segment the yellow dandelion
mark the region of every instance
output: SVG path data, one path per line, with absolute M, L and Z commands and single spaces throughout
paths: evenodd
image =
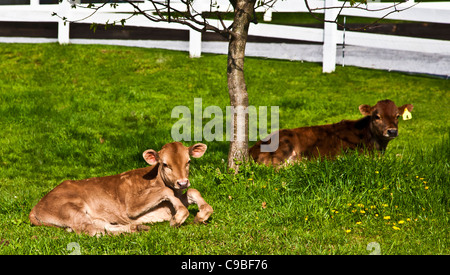
M 330 211 L 333 213 L 335 213 L 337 211 L 333 209 L 333 210 Z
M 420 180 L 424 180 L 424 178 L 419 178 Z
M 375 171 L 376 174 L 379 174 L 379 171 Z
M 390 216 L 384 216 L 383 219 L 388 220 L 390 219 Z
M 400 230 L 400 228 L 396 226 L 391 227 L 395 230 Z
M 407 221 L 410 222 L 412 220 L 409 218 L 407 218 Z
M 353 204 L 350 203 L 348 203 L 347 206 L 349 207 Z
M 380 215 L 376 214 L 375 213 L 375 217 L 378 217 Z
M 416 176 L 416 178 L 419 178 L 419 176 Z
M 374 205 L 370 206 L 370 209 L 375 209 L 376 207 L 377 206 Z
M 249 177 L 248 181 L 252 181 L 254 179 L 250 178 Z
M 360 210 L 360 214 L 361 212 L 362 214 L 367 213 L 363 210 Z
M 266 185 L 263 185 L 262 188 L 266 188 Z
M 357 204 L 357 207 L 364 207 L 364 205 L 362 204 Z
M 382 207 L 388 207 L 388 204 L 382 204 Z
M 363 224 L 361 223 L 363 222 L 359 221 L 355 223 L 358 225 Z
M 350 212 L 354 213 L 358 210 L 354 209 Z
M 425 190 L 428 190 L 430 188 L 427 186 L 425 186 Z
M 399 223 L 397 224 L 402 224 L 406 221 L 403 220 L 401 220 L 397 222 Z
M 347 233 L 350 233 L 351 231 L 352 230 L 348 229 L 344 231 Z
M 424 184 L 427 184 L 427 181 L 423 181 Z
M 275 191 L 279 190 L 277 189 L 279 188 L 275 188 Z

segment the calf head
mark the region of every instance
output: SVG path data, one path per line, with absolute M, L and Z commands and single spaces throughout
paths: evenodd
M 181 142 L 174 142 L 164 145 L 159 152 L 151 149 L 145 151 L 143 154 L 145 161 L 150 165 L 159 165 L 158 172 L 165 184 L 172 189 L 187 189 L 190 185 L 188 178 L 189 174 L 190 156 L 197 158 L 201 157 L 207 149 L 206 144 L 198 143 L 189 147 L 184 146 Z
M 364 105 L 360 105 L 359 109 L 361 113 L 366 116 L 370 116 L 370 129 L 373 135 L 377 138 L 383 140 L 389 141 L 398 136 L 398 120 L 405 110 L 406 108 L 410 113 L 413 108 L 413 104 L 406 104 L 398 108 L 393 101 L 389 100 L 384 100 L 377 102 L 375 106 Z

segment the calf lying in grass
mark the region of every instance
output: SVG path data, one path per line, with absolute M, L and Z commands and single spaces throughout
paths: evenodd
M 97 234 L 131 232 L 148 229 L 144 224 L 165 221 L 170 221 L 170 226 L 179 226 L 185 221 L 189 214 L 187 206 L 194 203 L 198 205 L 199 209 L 194 221 L 198 223 L 205 222 L 213 212 L 212 207 L 206 203 L 198 191 L 194 189 L 187 189 L 190 185 L 188 178 L 190 160 L 189 156 L 200 158 L 206 150 L 207 145 L 199 143 L 189 147 L 185 147 L 179 142 L 165 144 L 160 151 L 146 150 L 143 154 L 144 159 L 152 166 L 122 173 L 118 175 L 74 181 L 70 180 L 63 182 L 42 198 L 29 214 L 29 218 L 32 224 L 67 228 L 78 233 L 86 233 L 92 236 Z
M 279 165 L 288 162 L 300 160 L 304 157 L 308 158 L 325 156 L 332 157 L 349 150 L 356 150 L 361 151 L 366 150 L 371 151 L 375 149 L 383 154 L 390 140 L 398 136 L 398 118 L 403 115 L 405 110 L 412 111 L 414 105 L 406 104 L 398 108 L 392 100 L 381 100 L 375 106 L 364 105 L 360 105 L 359 110 L 365 117 L 358 120 L 343 120 L 338 123 L 326 125 L 305 127 L 290 129 L 282 129 L 270 135 L 278 135 L 279 144 L 278 148 L 273 148 L 272 152 L 261 152 L 261 144 L 268 144 L 270 139 L 266 141 L 259 140 L 248 152 L 256 162 L 268 165 Z

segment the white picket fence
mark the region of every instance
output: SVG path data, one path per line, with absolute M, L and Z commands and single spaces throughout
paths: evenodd
M 74 43 L 96 43 L 140 46 L 142 41 L 93 40 L 91 41 L 70 39 L 69 23 L 64 23 L 59 17 L 51 15 L 55 13 L 72 21 L 83 19 L 79 22 L 103 24 L 107 22 L 119 21 L 127 16 L 123 13 L 129 13 L 134 11 L 130 4 L 123 3 L 114 8 L 108 5 L 99 10 L 91 16 L 92 10 L 81 8 L 72 9 L 68 0 L 56 5 L 41 5 L 38 0 L 30 0 L 30 5 L 0 5 L 0 21 L 17 22 L 58 22 L 58 37 L 57 41 L 61 44 Z M 316 42 L 323 43 L 321 60 L 323 64 L 323 72 L 331 72 L 335 70 L 338 45 L 344 42 L 343 33 L 337 29 L 336 23 L 324 23 L 324 29 L 258 23 L 250 26 L 249 35 Z M 380 18 L 393 11 L 386 19 L 449 24 L 450 32 L 450 2 L 435 2 L 415 3 L 411 0 L 396 7 L 391 7 L 394 3 L 386 3 L 370 2 L 364 6 L 369 10 L 350 8 L 343 8 L 340 15 L 364 17 Z M 345 44 L 351 46 L 364 47 L 387 50 L 397 50 L 427 54 L 438 54 L 450 57 L 450 41 L 368 33 L 351 31 L 345 31 Z M 186 26 L 174 23 L 158 22 L 153 22 L 138 14 L 126 21 L 126 26 L 133 26 L 185 30 L 189 30 L 188 50 L 191 57 L 200 57 L 202 50 L 202 45 L 207 45 L 202 40 L 201 33 L 192 30 Z M 265 19 L 270 20 L 272 12 L 308 12 L 303 0 L 277 1 L 271 9 L 264 9 L 256 10 L 265 12 Z M 336 0 L 309 0 L 308 2 L 311 8 L 319 8 L 344 5 Z M 0 42 L 43 42 L 52 41 L 52 39 L 24 38 L 12 38 L 0 37 Z M 174 41 L 162 42 L 158 41 L 151 45 L 158 48 L 180 49 Z M 335 9 L 322 9 L 314 12 L 325 13 L 325 20 L 334 20 L 339 10 Z M 195 1 L 195 10 L 200 11 L 211 11 L 210 1 Z M 220 11 L 228 11 L 233 10 L 228 0 L 214 0 Z M 220 50 L 208 50 L 209 52 L 226 53 L 226 48 L 210 41 L 209 47 L 216 44 Z M 265 57 L 281 58 L 279 53 L 273 52 L 273 56 L 266 51 Z M 149 1 L 138 3 L 144 9 L 151 8 Z M 217 20 L 209 20 L 209 22 L 220 27 L 221 23 Z M 450 71 L 450 64 L 444 63 L 443 67 L 449 66 L 446 70 Z M 231 21 L 223 22 L 229 27 Z M 171 4 L 177 4 L 177 0 L 172 0 Z M 409 8 L 400 12 L 395 11 Z M 447 77 L 450 73 L 444 72 Z M 178 3 L 181 9 L 182 4 Z

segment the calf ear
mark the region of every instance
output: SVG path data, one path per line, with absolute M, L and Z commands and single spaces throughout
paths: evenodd
M 157 164 L 159 159 L 159 156 L 157 152 L 151 149 L 150 149 L 143 152 L 143 157 L 147 163 L 151 166 Z
M 194 158 L 198 158 L 202 156 L 205 152 L 208 146 L 202 143 L 198 143 L 189 147 L 189 155 L 193 156 Z
M 410 112 L 412 111 L 414 106 L 411 104 L 406 104 L 400 107 L 398 107 L 398 111 L 399 115 L 403 115 L 405 109 L 408 109 L 409 113 Z
M 369 106 L 371 105 L 364 104 L 359 106 L 360 113 L 365 116 L 369 116 L 372 114 L 372 110 L 373 111 L 375 106 L 373 107 Z

